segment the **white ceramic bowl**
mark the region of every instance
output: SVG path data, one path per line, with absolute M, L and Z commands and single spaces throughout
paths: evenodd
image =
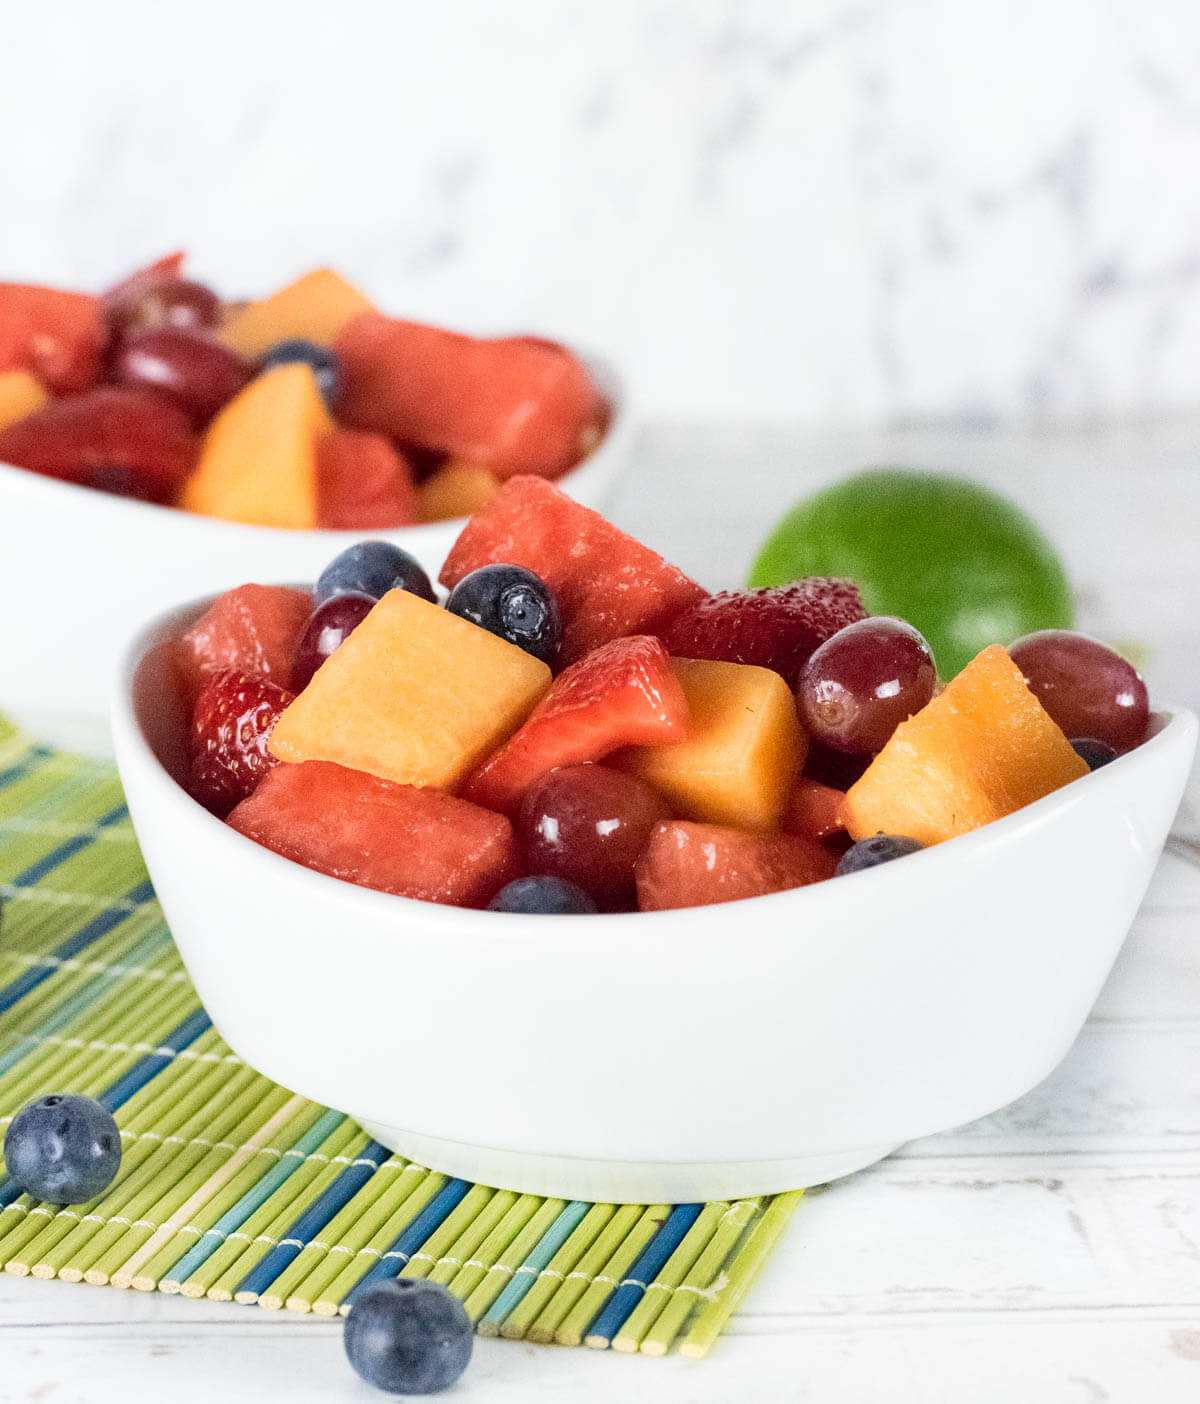
M 731 904 L 654 914 L 526 918 L 450 908 L 373 892 L 312 872 L 252 843 L 208 814 L 179 787 L 186 730 L 168 657 L 169 643 L 207 607 L 208 600 L 165 614 L 146 628 L 127 651 L 115 697 L 112 734 L 130 809 L 158 895 L 195 985 L 222 1035 L 251 1064 L 286 1086 L 351 1114 L 382 1141 L 418 1161 L 479 1182 L 573 1199 L 681 1202 L 765 1193 L 824 1182 L 877 1160 L 904 1142 L 997 1110 L 1038 1083 L 1065 1055 L 1103 984 L 1145 891 L 1179 801 L 1196 743 L 1197 719 L 1185 710 L 1157 714 L 1157 733 L 1136 751 L 1006 819 L 895 864 L 803 889 Z
M 386 531 L 296 531 L 239 524 L 78 487 L 0 463 L 0 519 L 5 527 L 0 559 L 0 596 L 21 605 L 7 610 L 0 709 L 43 739 L 97 753 L 108 751 L 107 708 L 117 660 L 131 633 L 144 621 L 155 599 L 196 597 L 252 580 L 311 581 L 344 546 L 368 536 L 390 540 L 412 552 L 435 577 L 464 522 L 458 519 Z M 562 488 L 586 506 L 601 508 L 628 459 L 633 431 L 626 387 L 601 357 L 587 357 L 614 407 L 606 438 L 582 465 L 560 479 Z

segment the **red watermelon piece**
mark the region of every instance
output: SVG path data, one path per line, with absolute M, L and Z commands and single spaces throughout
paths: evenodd
M 87 389 L 98 378 L 105 337 L 100 298 L 90 295 L 31 285 L 0 284 L 0 370 L 25 369 L 33 373 L 46 387 L 61 394 Z
M 385 437 L 371 432 L 337 429 L 323 436 L 317 444 L 318 527 L 328 529 L 365 530 L 385 529 L 414 524 L 418 519 L 412 474 L 405 460 Z
M 687 732 L 688 708 L 684 693 L 657 638 L 643 636 L 613 640 L 562 672 L 546 696 L 509 741 L 465 781 L 461 794 L 470 801 L 504 812 L 513 812 L 528 789 L 540 778 L 557 767 L 598 760 L 620 747 L 682 740 Z
M 789 797 L 781 824 L 783 832 L 819 842 L 826 842 L 845 833 L 840 814 L 845 795 L 843 791 L 806 776 L 801 776 Z
M 342 880 L 396 895 L 461 906 L 482 907 L 519 871 L 517 845 L 508 819 L 440 791 L 398 784 L 326 761 L 276 765 L 265 774 L 252 794 L 233 810 L 227 822 L 237 831 L 290 860 Z
M 0 460 L 73 484 L 159 503 L 171 503 L 194 466 L 197 445 L 188 413 L 155 392 L 133 387 L 100 386 L 87 392 L 57 400 L 0 430 Z
M 835 876 L 837 857 L 816 841 L 786 834 L 754 834 L 721 826 L 669 820 L 656 826 L 636 868 L 639 908 L 644 911 L 676 909 L 738 900 L 802 886 Z
M 309 591 L 289 587 L 246 584 L 222 594 L 193 626 L 180 638 L 176 657 L 177 669 L 188 699 L 194 699 L 212 674 L 231 668 L 250 677 L 266 679 L 285 689 L 290 686 L 293 658 L 301 634 L 313 610 L 313 598 Z
M 570 662 L 613 639 L 629 635 L 656 633 L 676 615 L 706 598 L 706 591 L 663 558 L 541 478 L 526 476 L 510 479 L 488 506 L 470 519 L 453 546 L 440 575 L 441 584 L 451 588 L 469 572 L 485 564 L 506 562 L 532 569 L 546 582 L 558 600 L 564 623 L 563 660 Z
M 606 410 L 601 395 L 583 363 L 562 345 L 533 338 L 480 339 L 367 311 L 352 319 L 335 343 L 344 379 L 338 416 L 351 424 L 491 467 L 500 477 L 520 473 L 558 475 L 582 459 L 598 439 Z

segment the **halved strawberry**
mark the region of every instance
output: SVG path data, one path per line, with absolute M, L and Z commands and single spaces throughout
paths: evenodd
M 279 764 L 265 777 L 254 793 L 234 810 L 227 821 L 234 829 L 285 857 L 333 877 L 386 892 L 429 901 L 472 907 L 483 907 L 499 889 L 519 873 L 518 850 L 508 819 L 437 790 L 401 785 L 326 761 Z
M 295 650 L 314 607 L 311 592 L 291 587 L 248 584 L 223 593 L 179 641 L 176 656 L 177 670 L 187 698 L 194 698 L 212 675 L 225 669 L 234 669 L 251 677 L 264 678 L 283 687 L 290 683 Z
M 100 299 L 90 295 L 31 285 L 0 284 L 0 370 L 23 369 L 31 371 L 45 386 L 58 393 L 76 392 L 92 385 L 98 377 L 105 336 Z
M 783 832 L 821 842 L 825 842 L 845 833 L 840 814 L 845 792 L 803 775 L 797 782 L 788 800 L 781 824 Z
M 199 694 L 194 710 L 190 742 L 191 769 L 189 791 L 208 810 L 222 817 L 253 792 L 267 771 L 279 762 L 268 752 L 266 743 L 282 711 L 293 699 L 293 694 L 271 682 L 230 669 L 216 673 Z
M 502 812 L 512 812 L 531 785 L 555 767 L 598 760 L 620 747 L 684 739 L 688 712 L 684 693 L 658 640 L 645 635 L 611 641 L 563 671 L 517 733 L 464 782 L 463 798 Z
M 784 834 L 754 834 L 721 826 L 671 820 L 657 825 L 636 867 L 639 907 L 645 911 L 673 909 L 733 901 L 805 885 L 833 877 L 838 859 L 824 847 L 811 840 Z
M 370 530 L 391 528 L 412 524 L 418 520 L 415 491 L 410 469 L 398 450 L 381 434 L 337 428 L 320 439 L 317 446 L 318 526 L 327 529 Z
M 799 670 L 819 645 L 848 624 L 867 616 L 858 589 L 851 581 L 812 577 L 783 586 L 722 592 L 703 599 L 675 617 L 658 634 L 673 656 L 764 666 L 778 671 L 794 689 Z
M 171 503 L 193 466 L 197 447 L 188 415 L 181 409 L 155 393 L 140 389 L 106 386 L 53 402 L 0 431 L 0 460 L 67 482 L 160 503 Z
M 706 591 L 663 558 L 541 478 L 525 476 L 510 479 L 486 508 L 472 516 L 453 546 L 439 578 L 450 589 L 475 568 L 492 563 L 512 563 L 534 571 L 546 582 L 558 601 L 564 623 L 563 660 L 569 663 L 613 639 L 628 635 L 657 633 L 670 618 L 705 598 Z

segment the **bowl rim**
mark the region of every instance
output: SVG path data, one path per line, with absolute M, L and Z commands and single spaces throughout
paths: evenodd
M 178 530 L 211 537 L 239 538 L 248 545 L 269 540 L 327 541 L 333 553 L 354 541 L 375 537 L 391 539 L 401 534 L 408 542 L 433 541 L 437 535 L 464 524 L 469 518 L 462 516 L 393 527 L 368 529 L 290 528 L 235 521 L 63 481 L 0 459 L 0 501 L 6 493 L 5 483 L 14 481 L 26 493 L 44 493 L 51 507 L 58 508 L 86 501 L 94 511 L 133 514 L 132 520 L 142 519 L 148 528 Z M 607 354 L 566 341 L 559 341 L 586 363 L 609 401 L 611 411 L 603 438 L 586 457 L 552 481 L 564 485 L 596 468 L 630 437 L 633 429 L 628 383 Z
M 560 947 L 563 930 L 576 919 L 568 915 L 531 916 L 442 904 L 383 892 L 327 875 L 274 852 L 233 830 L 193 799 L 176 781 L 150 745 L 133 700 L 134 679 L 148 652 L 178 635 L 219 596 L 215 593 L 159 612 L 138 629 L 122 653 L 109 713 L 119 768 L 123 768 L 131 749 L 165 788 L 172 804 L 186 805 L 189 818 L 213 826 L 208 832 L 214 842 L 253 846 L 260 861 L 282 881 L 289 881 L 332 899 L 336 893 L 362 911 L 413 917 L 448 929 L 468 927 L 530 939 L 533 930 Z M 904 863 L 887 863 L 838 878 L 837 892 L 851 879 L 853 900 L 870 900 L 871 884 L 921 881 L 938 863 L 973 860 L 984 847 L 1022 838 L 1024 831 L 1041 828 L 1081 802 L 1081 796 L 1097 796 L 1120 781 L 1132 767 L 1148 761 L 1170 746 L 1183 745 L 1191 761 L 1200 727 L 1196 714 L 1182 705 L 1162 703 L 1151 711 L 1151 723 L 1158 726 L 1140 745 L 1109 763 L 1008 815 L 972 831 L 907 856 Z M 710 921 L 748 910 L 747 904 L 808 902 L 812 906 L 828 900 L 828 881 L 724 903 L 649 912 L 598 913 L 589 917 L 588 931 L 629 938 L 655 924 L 660 929 L 683 919 Z

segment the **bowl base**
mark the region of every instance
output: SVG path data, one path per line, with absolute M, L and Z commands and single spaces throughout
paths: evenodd
M 898 1148 L 889 1144 L 793 1158 L 745 1161 L 684 1162 L 616 1161 L 530 1154 L 478 1146 L 432 1137 L 369 1121 L 361 1121 L 362 1128 L 383 1145 L 420 1164 L 472 1182 L 536 1195 L 602 1203 L 693 1203 L 767 1195 L 823 1184 L 875 1164 Z

